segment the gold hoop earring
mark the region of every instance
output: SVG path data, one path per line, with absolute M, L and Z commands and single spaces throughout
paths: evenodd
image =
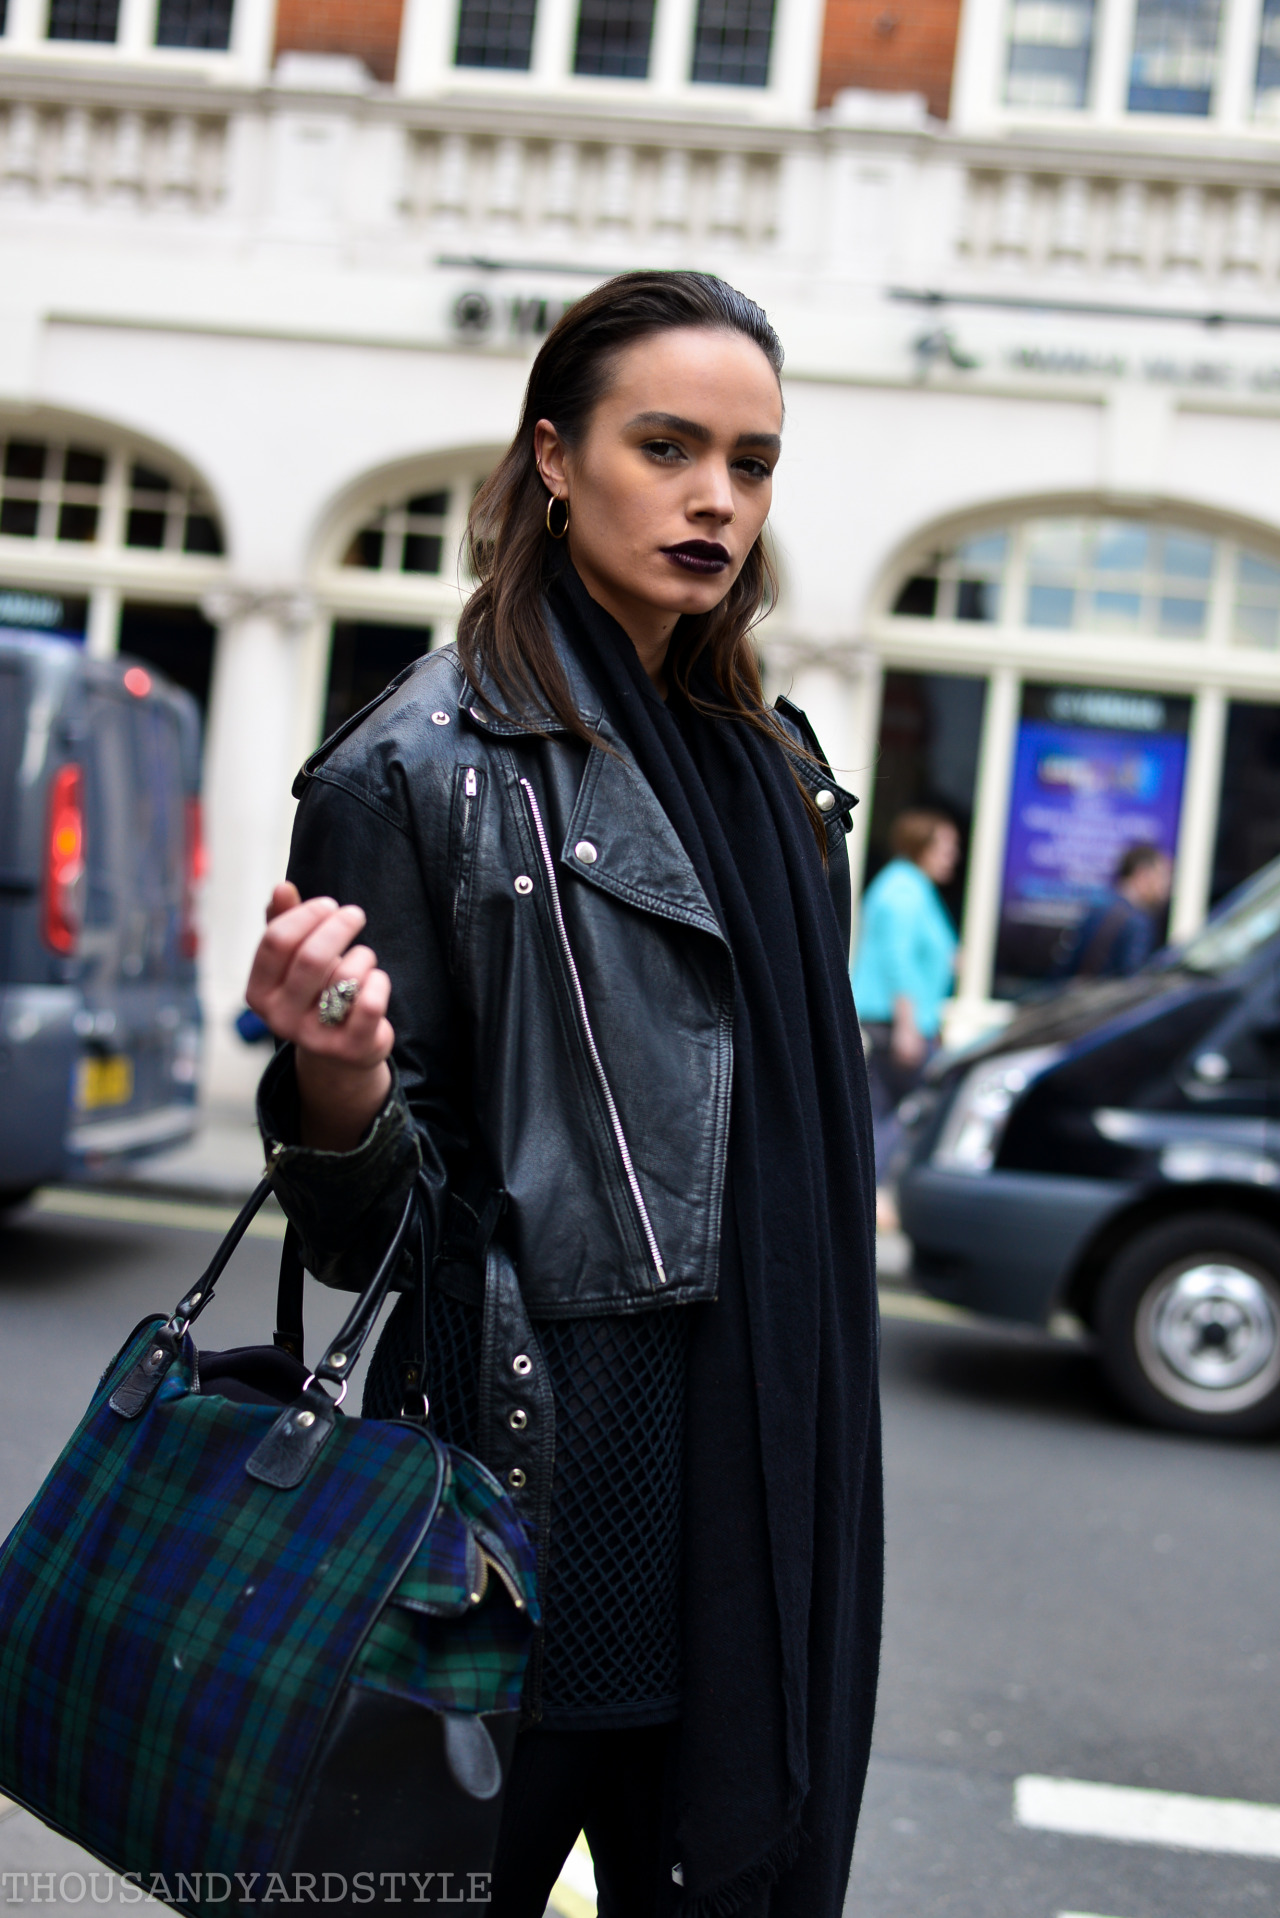
M 548 534 L 555 540 L 563 540 L 567 535 L 569 528 L 570 511 L 568 499 L 552 495 L 548 503 L 546 518 L 546 526 Z M 552 510 L 556 504 L 561 504 L 564 509 L 564 521 L 560 530 L 556 531 L 552 524 Z

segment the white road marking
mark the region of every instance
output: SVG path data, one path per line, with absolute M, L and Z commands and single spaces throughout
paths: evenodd
M 1280 1858 L 1280 1807 L 1053 1777 L 1027 1775 L 1017 1779 L 1014 1790 L 1014 1817 L 1022 1826 L 1120 1842 L 1267 1858 Z
M 554 1890 L 549 1908 L 549 1918 L 596 1918 L 597 1898 L 593 1867 L 584 1836 L 580 1834 L 574 1848 L 566 1860 Z
M 881 1317 L 905 1319 L 933 1323 L 960 1324 L 976 1324 L 977 1320 L 975 1315 L 961 1308 L 914 1293 L 908 1293 L 882 1288 L 878 1294 Z
M 152 1225 L 160 1227 L 204 1231 L 223 1236 L 237 1215 L 237 1209 L 56 1186 L 42 1188 L 31 1202 L 33 1210 L 47 1214 L 107 1222 Z M 282 1241 L 287 1223 L 278 1213 L 259 1213 L 247 1227 L 247 1236 Z

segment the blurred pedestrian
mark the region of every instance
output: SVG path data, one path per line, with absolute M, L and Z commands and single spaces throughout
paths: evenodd
M 1118 863 L 1110 891 L 1086 913 L 1068 947 L 1058 977 L 1116 978 L 1129 976 L 1140 969 L 1156 948 L 1159 915 L 1170 899 L 1173 866 L 1168 855 L 1153 843 L 1141 842 L 1128 846 Z
M 868 1052 L 877 1180 L 877 1221 L 884 1229 L 896 1226 L 896 1209 L 886 1184 L 892 1157 L 900 1136 L 895 1109 L 917 1081 L 938 1042 L 942 1004 L 952 993 L 958 944 L 955 929 L 938 889 L 953 878 L 961 851 L 957 825 L 941 810 L 920 806 L 903 811 L 892 822 L 888 841 L 894 856 L 873 881 L 863 899 L 853 979 L 854 994 Z

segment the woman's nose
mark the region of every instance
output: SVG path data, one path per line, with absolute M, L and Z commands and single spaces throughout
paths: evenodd
M 736 511 L 730 480 L 727 473 L 708 479 L 693 510 L 696 517 L 706 517 L 727 525 L 735 517 Z

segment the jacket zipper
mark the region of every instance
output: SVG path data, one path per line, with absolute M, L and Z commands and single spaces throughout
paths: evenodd
M 547 878 L 559 940 L 571 981 L 580 1023 L 594 1071 L 606 1104 L 615 1141 L 659 1284 L 666 1284 L 668 1278 L 614 1098 L 595 1039 L 580 978 L 567 933 L 553 859 L 534 791 L 528 779 L 522 776 L 520 780 L 531 812 Z
M 473 803 L 478 795 L 478 778 L 475 766 L 468 766 L 465 771 L 463 788 L 464 802 L 459 839 L 459 855 L 463 870 L 465 872 L 467 845 L 470 831 Z M 461 878 L 454 892 L 451 930 L 453 941 L 457 940 L 459 904 L 465 887 Z

